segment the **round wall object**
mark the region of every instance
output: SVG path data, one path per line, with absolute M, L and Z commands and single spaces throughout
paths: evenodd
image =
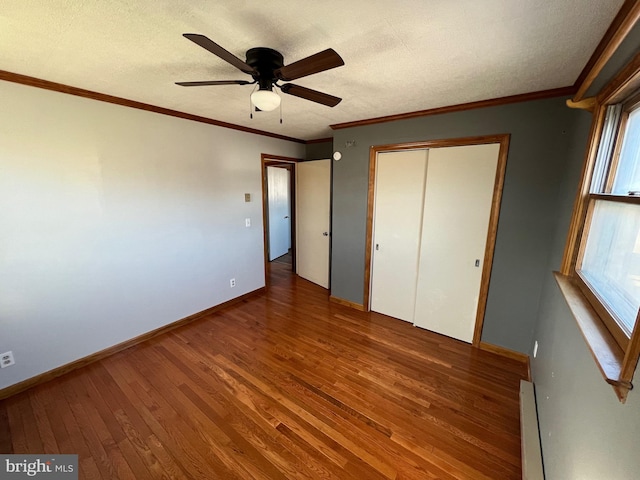
M 342 158 L 342 154 L 338 151 L 337 151 L 333 153 L 333 159 L 337 161 L 338 161 Z

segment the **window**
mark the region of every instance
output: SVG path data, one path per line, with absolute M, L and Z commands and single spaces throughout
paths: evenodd
M 621 202 L 617 199 L 602 199 L 595 196 L 591 199 L 590 214 L 591 219 L 585 242 L 584 253 L 579 260 L 576 270 L 584 285 L 596 295 L 607 308 L 610 323 L 608 327 L 622 348 L 626 348 L 637 318 L 640 301 L 640 239 L 638 235 L 640 231 L 640 206 Z
M 591 350 L 607 382 L 613 386 L 620 400 L 624 402 L 629 391 L 640 352 L 640 96 L 637 91 L 640 84 L 640 66 L 630 71 L 624 70 L 624 76 L 617 76 L 597 98 L 591 140 L 581 188 L 575 207 L 561 273 L 557 278 Z
M 626 350 L 637 319 L 640 306 L 640 195 L 640 125 L 640 108 L 624 111 L 619 115 L 615 112 L 620 109 L 618 105 L 610 106 L 603 133 L 615 132 L 616 140 L 596 159 L 595 170 L 604 174 L 592 182 L 584 231 L 575 269 L 580 287 L 594 305 L 611 334 L 622 349 Z

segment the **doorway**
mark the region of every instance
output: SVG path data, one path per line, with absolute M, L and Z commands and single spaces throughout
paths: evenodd
M 263 200 L 263 226 L 265 277 L 265 284 L 268 288 L 269 270 L 272 263 L 286 263 L 289 269 L 301 277 L 328 289 L 330 284 L 331 212 L 331 160 L 302 161 L 295 158 L 261 154 Z M 270 209 L 270 197 L 284 197 L 285 191 L 289 193 L 287 203 L 281 198 L 278 207 L 278 198 L 274 198 L 275 207 Z M 278 229 L 288 232 L 289 238 L 281 233 L 275 242 L 271 237 L 271 233 Z M 289 227 L 282 221 L 288 215 Z M 282 244 L 290 245 L 286 252 Z
M 267 185 L 267 201 L 268 261 L 286 262 L 291 264 L 292 253 L 291 251 L 293 243 L 292 238 L 292 198 L 291 165 L 271 165 L 266 167 Z
M 402 319 L 424 328 L 477 345 L 480 341 L 493 255 L 508 146 L 509 135 L 497 135 L 409 144 L 372 147 L 370 161 L 370 181 L 365 280 L 365 306 L 372 310 Z
M 296 241 L 295 237 L 296 225 L 295 191 L 296 165 L 299 159 L 275 155 L 261 154 L 263 224 L 264 257 L 265 269 L 265 285 L 268 286 L 268 270 L 272 262 L 286 263 L 288 269 L 295 273 Z

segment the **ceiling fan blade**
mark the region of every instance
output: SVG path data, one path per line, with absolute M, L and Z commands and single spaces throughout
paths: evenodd
M 343 59 L 332 49 L 328 49 L 315 54 L 283 67 L 274 71 L 276 78 L 285 81 L 289 81 L 344 65 Z
M 204 81 L 182 82 L 176 82 L 175 81 L 176 85 L 189 87 L 194 86 L 202 86 L 223 85 L 230 85 L 234 84 L 241 85 L 245 85 L 255 83 L 243 80 L 221 80 L 219 81 Z
M 295 96 L 331 107 L 335 107 L 343 99 L 311 89 L 293 84 L 286 84 L 281 87 L 281 92 Z
M 185 33 L 183 36 L 227 62 L 245 73 L 252 75 L 258 73 L 255 69 L 234 55 L 205 36 L 199 34 Z

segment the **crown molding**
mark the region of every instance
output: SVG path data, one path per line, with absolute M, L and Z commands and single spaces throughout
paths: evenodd
M 307 144 L 311 144 L 324 143 L 331 142 L 333 141 L 333 137 L 328 137 L 326 138 L 322 138 L 318 139 L 308 140 L 303 143 Z
M 627 0 L 622 6 L 579 76 L 574 85 L 576 92 L 572 100 L 576 103 L 580 102 L 584 97 L 587 91 L 599 74 L 640 18 L 640 0 Z
M 563 96 L 572 96 L 575 92 L 575 86 L 568 86 L 559 88 L 534 92 L 460 104 L 386 116 L 330 125 L 333 130 L 376 124 L 427 116 L 496 106 L 508 104 Z
M 0 80 L 6 81 L 76 96 L 137 109 L 212 125 L 258 135 L 304 144 L 304 140 L 242 126 L 209 118 L 178 111 L 170 109 L 93 91 L 11 72 L 0 70 Z

